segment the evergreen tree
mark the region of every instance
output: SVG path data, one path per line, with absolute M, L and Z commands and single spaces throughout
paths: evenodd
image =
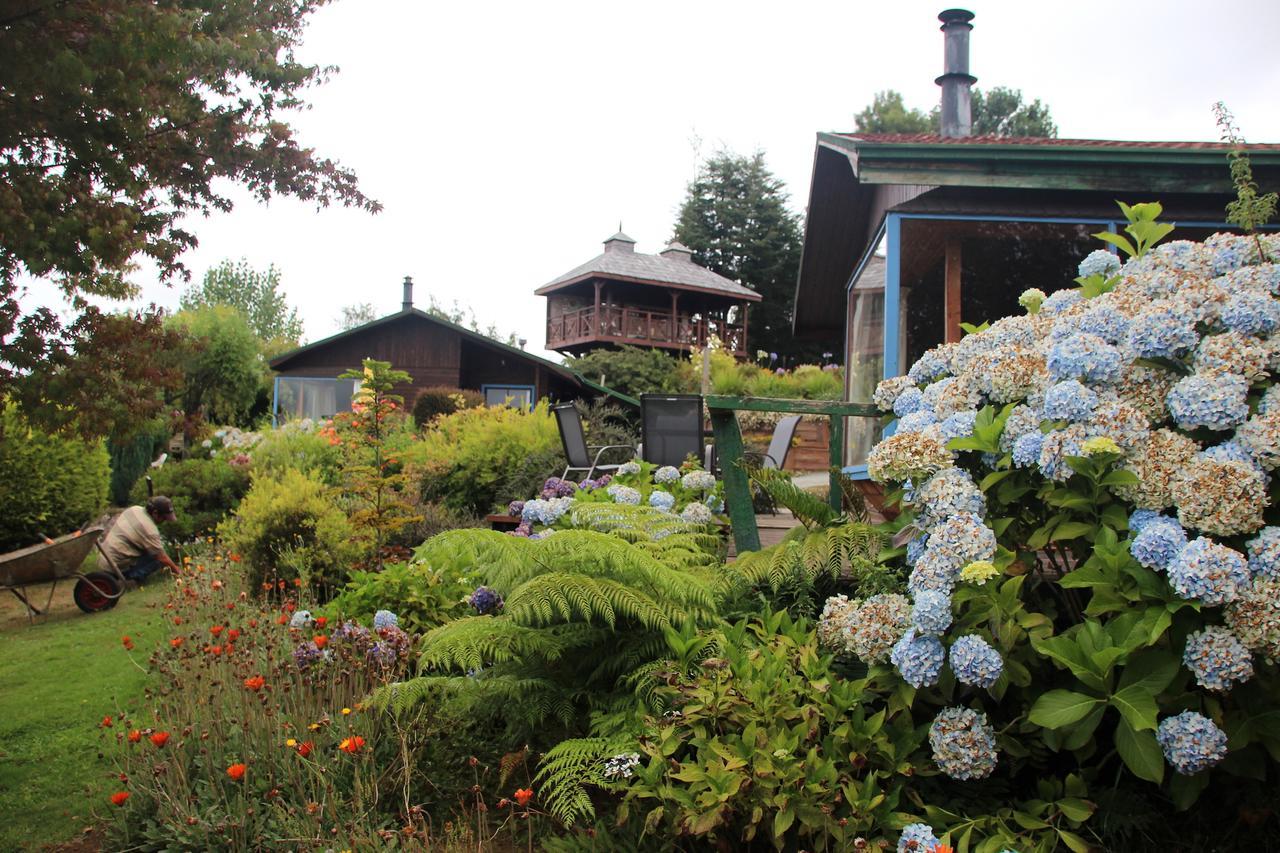
M 834 350 L 833 345 L 797 341 L 792 333 L 792 320 L 802 241 L 799 217 L 788 208 L 785 185 L 767 169 L 761 151 L 747 157 L 722 150 L 705 161 L 694 181 L 690 183 L 675 226 L 675 238 L 693 250 L 694 261 L 761 294 L 763 301 L 750 307 L 748 348 L 777 353 L 785 364 L 814 358 L 825 349 Z

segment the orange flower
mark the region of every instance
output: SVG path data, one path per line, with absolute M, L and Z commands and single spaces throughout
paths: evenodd
M 140 741 L 142 736 L 140 730 L 134 729 L 129 732 L 127 736 L 128 740 L 132 743 L 136 743 Z
M 930 849 L 929 853 L 954 853 L 953 849 L 950 845 L 940 842 L 939 842 Z
M 219 579 L 214 579 L 211 584 L 212 589 L 219 590 L 223 588 L 223 582 Z
M 122 644 L 126 650 L 131 651 L 134 649 L 134 643 L 130 636 L 126 635 L 122 637 Z
M 308 757 L 314 748 L 314 741 L 305 741 L 297 746 L 297 751 L 300 756 L 304 758 Z
M 101 727 L 111 727 L 113 724 L 112 717 L 108 715 L 103 718 L 101 725 Z
M 246 688 L 255 692 L 261 690 L 265 683 L 265 679 L 260 674 L 246 679 L 243 682 Z
M 315 622 L 316 626 L 320 628 L 324 628 L 327 624 L 327 617 L 319 616 L 315 618 Z
M 250 628 L 256 628 L 258 625 L 258 621 L 257 618 L 249 620 L 248 624 Z
M 170 640 L 171 647 L 176 649 L 182 645 L 183 641 L 183 637 L 175 637 Z
M 318 649 L 322 649 L 326 646 L 329 638 L 325 635 L 315 635 L 313 640 Z
M 355 754 L 361 750 L 365 744 L 365 739 L 358 735 L 343 739 L 340 743 L 339 749 L 350 754 Z
M 157 731 L 150 735 L 151 742 L 158 748 L 164 747 L 170 738 L 170 733 L 166 731 Z
M 517 789 L 514 795 L 514 799 L 522 808 L 527 806 L 533 796 L 533 791 L 528 788 L 523 789 Z
M 130 793 L 126 791 L 117 791 L 111 795 L 110 800 L 112 804 L 118 807 L 123 806 L 130 796 Z
M 228 553 L 228 559 L 232 562 L 237 563 L 241 562 L 241 556 L 236 553 Z
M 182 625 L 182 618 L 179 616 L 175 616 L 173 619 L 173 625 Z
M 222 653 L 222 645 L 214 645 L 207 647 L 206 651 L 215 656 Z
M 227 768 L 227 775 L 234 781 L 240 781 L 243 777 L 247 769 L 247 765 L 243 763 L 234 763 Z
M 211 633 L 215 638 L 219 636 L 224 630 L 224 626 L 220 625 L 215 625 L 210 629 Z
M 277 624 L 282 625 L 287 624 L 289 620 L 288 616 L 282 613 L 276 620 Z
M 233 628 L 228 631 L 228 641 L 233 642 L 238 639 L 241 633 L 238 629 Z

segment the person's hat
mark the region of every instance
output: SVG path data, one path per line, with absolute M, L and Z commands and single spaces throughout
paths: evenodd
M 176 520 L 176 515 L 171 499 L 166 496 L 154 496 L 147 501 L 147 511 L 161 521 L 171 521 Z

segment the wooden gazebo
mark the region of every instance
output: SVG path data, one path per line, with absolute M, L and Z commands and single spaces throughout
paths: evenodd
M 691 251 L 674 240 L 658 255 L 635 253 L 635 241 L 620 231 L 605 241 L 603 253 L 539 288 L 535 294 L 548 297 L 546 349 L 577 355 L 598 347 L 623 344 L 685 351 L 705 346 L 713 336 L 719 339 L 725 350 L 743 358 L 747 355 L 748 305 L 761 300 L 760 294 L 693 262 Z

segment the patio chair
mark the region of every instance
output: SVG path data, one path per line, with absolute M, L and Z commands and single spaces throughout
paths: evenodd
M 775 427 L 767 451 L 763 454 L 756 453 L 746 454 L 748 458 L 755 457 L 750 461 L 757 462 L 760 468 L 783 469 L 801 417 L 795 415 L 782 418 Z
M 706 464 L 710 461 L 710 447 L 704 444 L 702 397 L 698 395 L 677 395 L 643 394 L 641 398 L 642 441 L 640 451 L 641 459 L 660 466 L 680 466 L 690 455 Z
M 568 463 L 560 479 L 566 479 L 570 472 L 579 471 L 586 472 L 583 479 L 592 479 L 597 473 L 614 472 L 622 463 L 602 464 L 599 460 L 609 450 L 628 450 L 634 457 L 636 449 L 628 445 L 616 445 L 592 446 L 587 444 L 580 414 L 573 403 L 552 405 L 551 409 L 556 419 L 562 441 L 564 452 Z

